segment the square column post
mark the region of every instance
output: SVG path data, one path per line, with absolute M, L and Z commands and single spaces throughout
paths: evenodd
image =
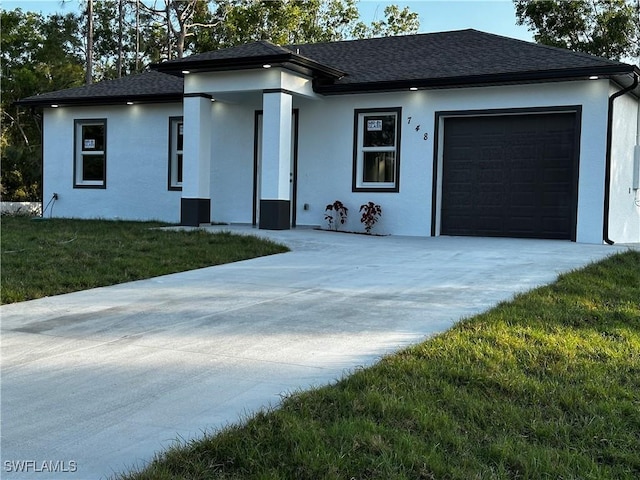
M 282 230 L 291 228 L 291 201 L 290 197 L 291 181 L 291 160 L 292 95 L 281 90 L 264 90 L 263 95 L 263 119 L 261 175 L 261 188 L 259 229 Z
M 184 114 L 183 179 L 181 205 L 181 225 L 196 226 L 202 223 L 209 223 L 211 219 L 210 173 L 211 169 L 211 156 L 212 106 L 211 97 L 204 94 L 194 94 L 192 95 L 185 95 L 183 104 Z

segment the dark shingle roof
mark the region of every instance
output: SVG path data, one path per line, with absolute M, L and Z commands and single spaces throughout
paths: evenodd
M 316 91 L 323 94 L 392 90 L 412 86 L 428 88 L 514 83 L 585 78 L 591 75 L 607 75 L 617 78 L 632 73 L 640 74 L 638 67 L 590 55 L 518 40 L 469 29 L 458 31 L 311 44 L 277 46 L 265 40 L 152 65 L 155 71 L 77 88 L 30 97 L 18 103 L 26 105 L 44 105 L 48 103 L 86 104 L 117 103 L 127 99 L 169 101 L 180 100 L 183 90 L 182 70 L 203 71 L 229 70 L 258 67 L 263 63 L 272 63 L 314 76 Z
M 580 71 L 619 73 L 633 70 L 632 66 L 590 55 L 518 40 L 469 29 L 457 31 L 317 44 L 293 45 L 288 48 L 297 50 L 300 54 L 349 73 L 332 85 L 321 88 L 328 93 L 332 90 L 348 90 L 357 85 L 364 88 L 369 84 L 404 82 L 415 82 L 417 86 L 434 86 L 455 84 L 457 79 L 466 84 L 485 76 L 495 78 L 500 76 L 535 80 L 536 76 L 542 79 Z
M 149 71 L 140 74 L 104 81 L 90 85 L 41 94 L 23 99 L 16 103 L 23 105 L 44 105 L 54 103 L 62 103 L 68 105 L 76 104 L 81 105 L 90 102 L 96 104 L 119 104 L 127 101 L 142 102 L 155 101 L 160 102 L 181 101 L 183 96 L 183 78 L 155 71 Z
M 167 66 L 173 64 L 186 64 L 191 62 L 217 60 L 224 60 L 242 58 L 248 58 L 265 57 L 273 55 L 280 55 L 293 53 L 289 49 L 272 43 L 268 41 L 263 40 L 255 42 L 223 49 L 190 56 L 183 59 L 179 59 L 163 62 L 159 65 Z
M 451 77 L 523 71 L 532 71 L 601 65 L 614 65 L 619 63 L 597 57 L 471 30 L 449 32 L 329 43 L 301 45 L 291 47 L 299 49 L 300 54 L 345 70 L 349 72 L 349 78 L 345 78 L 343 82 L 354 83 L 368 81 Z
M 389 90 L 414 86 L 428 88 L 583 78 L 592 75 L 621 75 L 635 71 L 637 67 L 590 55 L 467 29 L 458 31 L 311 44 L 299 44 L 282 47 L 263 41 L 203 54 L 155 65 L 160 71 L 175 72 L 185 69 L 196 71 L 211 71 L 241 68 L 256 68 L 263 62 L 275 62 L 288 68 L 304 66 L 316 79 L 315 90 L 323 94 Z

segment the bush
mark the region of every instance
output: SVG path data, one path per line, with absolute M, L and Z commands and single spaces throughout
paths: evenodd
M 8 145 L 2 148 L 1 160 L 0 191 L 3 201 L 16 202 L 35 202 L 41 200 L 41 173 L 42 155 L 39 146 L 31 147 L 21 147 Z
M 331 204 L 327 205 L 324 212 L 336 212 L 334 213 L 325 213 L 325 219 L 328 223 L 328 227 L 330 230 L 333 229 L 337 231 L 339 227 L 338 224 L 343 225 L 345 224 L 347 219 L 348 209 L 341 201 L 337 200 Z
M 371 201 L 366 204 L 361 205 L 360 212 L 362 212 L 361 221 L 365 227 L 366 234 L 370 234 L 373 227 L 377 222 L 382 213 L 381 207 Z

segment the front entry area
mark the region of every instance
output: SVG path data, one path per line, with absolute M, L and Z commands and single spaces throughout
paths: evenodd
M 547 113 L 539 112 L 507 115 L 453 116 L 443 119 L 442 192 L 440 234 L 447 235 L 533 238 L 575 240 L 577 203 L 577 172 L 580 112 Z

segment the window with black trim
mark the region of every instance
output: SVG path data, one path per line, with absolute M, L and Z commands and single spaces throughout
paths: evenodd
M 183 174 L 183 146 L 184 142 L 183 137 L 183 117 L 170 117 L 169 140 L 169 176 L 168 180 L 169 190 L 182 190 Z
M 355 110 L 354 131 L 354 140 L 353 191 L 388 191 L 395 192 L 399 191 L 400 130 L 401 108 L 394 108 Z
M 106 138 L 107 123 L 106 119 L 94 119 L 90 120 L 75 120 L 75 152 L 74 175 L 74 187 L 93 188 L 106 188 L 106 164 L 107 160 L 106 149 L 107 149 Z

